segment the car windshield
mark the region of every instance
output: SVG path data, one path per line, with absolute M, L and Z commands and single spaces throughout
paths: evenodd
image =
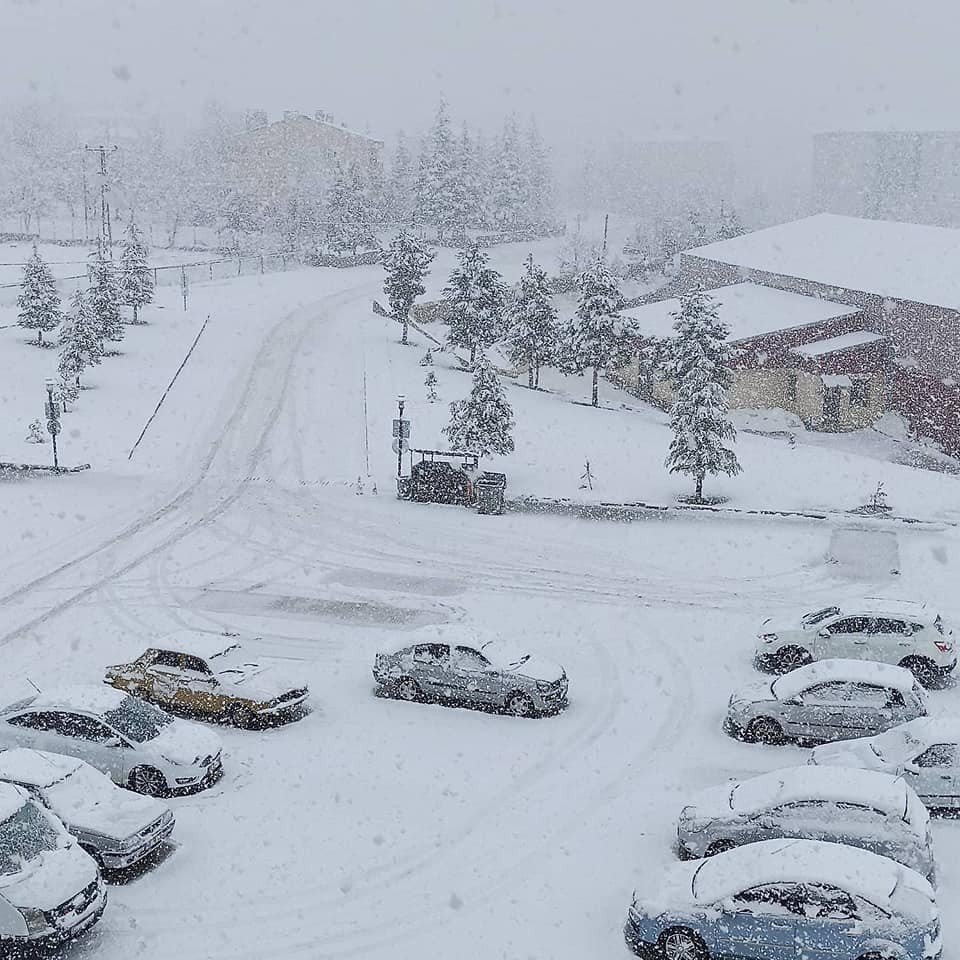
M 0 823 L 0 875 L 11 875 L 20 872 L 26 864 L 45 851 L 54 850 L 58 844 L 59 834 L 44 812 L 34 802 L 26 802 L 9 818 Z
M 520 667 L 530 659 L 530 654 L 520 648 L 505 641 L 498 640 L 485 643 L 479 649 L 493 665 L 505 669 L 514 669 Z
M 173 722 L 173 718 L 150 704 L 132 697 L 126 697 L 118 707 L 104 713 L 104 719 L 122 734 L 134 742 L 141 743 L 151 740 L 158 736 L 162 728 Z
M 211 670 L 218 674 L 243 674 L 248 672 L 250 667 L 255 666 L 247 657 L 239 644 L 235 644 L 210 657 L 208 661 Z
M 812 626 L 818 624 L 831 616 L 837 615 L 841 612 L 837 606 L 829 607 L 813 612 L 805 614 L 802 618 L 802 622 L 804 626 Z
M 111 804 L 117 800 L 117 789 L 109 778 L 83 763 L 75 770 L 62 779 L 43 789 L 44 796 L 49 806 L 66 820 L 70 821 L 71 813 L 81 807 L 88 807 L 95 804 Z

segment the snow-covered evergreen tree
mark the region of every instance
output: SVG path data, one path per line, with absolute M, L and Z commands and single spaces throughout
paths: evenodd
M 493 366 L 486 358 L 481 358 L 475 365 L 471 393 L 466 399 L 450 404 L 450 423 L 442 430 L 455 450 L 474 453 L 481 457 L 510 454 L 515 449 L 512 434 L 515 424 L 512 410 Z
M 735 430 L 728 418 L 726 391 L 731 382 L 734 351 L 727 342 L 728 330 L 718 316 L 716 302 L 700 289 L 681 297 L 680 311 L 675 314 L 674 336 L 669 345 L 664 371 L 675 386 L 676 396 L 671 415 L 673 437 L 665 464 L 671 473 L 682 473 L 694 477 L 696 484 L 696 499 L 701 501 L 704 476 L 722 473 L 732 476 L 742 471 L 735 454 L 723 442 L 735 440 Z
M 417 185 L 417 222 L 435 227 L 440 239 L 456 224 L 458 214 L 457 207 L 457 168 L 454 142 L 446 102 L 441 100 L 436 113 L 432 131 L 424 143 Z
M 452 345 L 470 350 L 470 367 L 474 366 L 477 354 L 493 344 L 504 334 L 505 287 L 500 274 L 489 266 L 489 257 L 474 244 L 460 252 L 457 265 L 451 273 L 444 295 L 448 299 L 450 308 L 447 322 L 449 326 L 448 340 Z
M 417 238 L 402 230 L 390 243 L 384 253 L 382 261 L 386 273 L 383 289 L 388 300 L 391 316 L 402 325 L 402 343 L 407 344 L 410 311 L 416 298 L 425 292 L 423 282 L 435 254 L 427 250 Z
M 482 222 L 481 199 L 483 189 L 481 181 L 479 160 L 468 127 L 464 124 L 461 136 L 456 148 L 456 159 L 457 173 L 454 200 L 455 213 L 461 232 L 465 232 L 466 228 L 480 226 Z
M 425 367 L 430 367 L 432 368 L 434 364 L 434 360 L 431 348 L 428 348 L 423 358 L 422 357 L 418 365 Z
M 520 136 L 516 119 L 512 116 L 507 118 L 498 146 L 497 159 L 492 187 L 491 205 L 494 218 L 500 229 L 514 229 L 525 222 L 525 203 L 527 195 L 527 186 L 523 160 L 521 154 Z
M 355 256 L 359 247 L 372 245 L 374 241 L 372 230 L 369 223 L 363 178 L 358 164 L 354 162 L 347 168 L 339 167 L 328 197 L 324 214 L 324 233 L 328 246 L 339 254 L 349 251 Z
M 138 323 L 138 310 L 152 301 L 154 294 L 154 274 L 148 263 L 148 249 L 141 233 L 131 219 L 128 227 L 127 236 L 121 254 L 119 276 L 119 289 L 122 302 L 133 309 L 132 323 Z
M 19 309 L 18 324 L 26 329 L 37 331 L 37 346 L 43 346 L 43 333 L 53 331 L 61 322 L 63 318 L 60 300 L 51 271 L 35 247 L 24 268 L 23 285 L 17 299 L 17 304 Z
M 539 387 L 540 368 L 553 360 L 559 334 L 556 311 L 552 303 L 547 274 L 541 267 L 535 264 L 531 253 L 526 262 L 526 271 L 521 279 L 518 295 L 509 308 L 510 331 L 508 337 L 510 358 L 512 362 L 526 366 L 528 374 L 528 385 L 532 388 Z
M 526 186 L 525 211 L 524 221 L 541 229 L 554 221 L 554 190 L 550 168 L 548 153 L 535 122 L 531 121 L 527 134 L 523 157 L 524 179 Z
M 115 265 L 109 257 L 104 242 L 98 242 L 96 250 L 91 254 L 89 269 L 91 284 L 88 292 L 89 308 L 99 327 L 101 342 L 112 341 L 117 342 L 123 340 L 125 332 L 120 309 L 120 296 Z
M 617 280 L 599 257 L 594 265 L 582 273 L 577 281 L 580 293 L 576 315 L 566 324 L 561 333 L 558 365 L 563 372 L 582 375 L 589 369 L 592 373 L 592 406 L 598 406 L 598 382 L 601 371 L 623 367 L 630 361 L 637 335 L 636 324 L 619 316 L 624 303 Z
M 733 207 L 727 207 L 722 204 L 718 229 L 718 239 L 729 239 L 743 234 L 745 230 L 736 211 Z
M 416 204 L 416 177 L 411 157 L 404 134 L 399 132 L 396 149 L 386 187 L 387 205 L 387 219 L 405 225 L 412 222 Z
M 84 370 L 90 366 L 99 364 L 104 356 L 102 326 L 93 309 L 91 291 L 77 291 L 61 326 L 59 334 L 59 343 L 61 347 L 58 369 L 64 384 L 71 382 L 77 390 L 80 386 L 80 378 Z

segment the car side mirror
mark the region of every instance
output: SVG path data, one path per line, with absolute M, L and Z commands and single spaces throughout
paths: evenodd
M 828 629 L 824 628 L 818 631 L 818 636 L 824 639 L 828 639 L 831 635 Z

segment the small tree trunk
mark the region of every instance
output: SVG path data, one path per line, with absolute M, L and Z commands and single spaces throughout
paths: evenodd
M 408 316 L 404 316 L 402 323 L 402 338 L 401 342 L 404 346 L 408 344 Z
M 534 366 L 531 362 L 528 366 L 528 387 L 532 389 L 534 388 Z
M 696 500 L 701 502 L 702 498 L 702 494 L 704 477 L 704 473 L 698 473 L 696 479 Z
M 592 384 L 592 404 L 594 407 L 598 407 L 598 367 L 593 367 Z
M 470 366 L 472 370 L 475 365 L 476 348 L 476 344 L 471 344 L 470 357 Z
M 138 321 L 138 306 L 135 302 L 133 305 L 133 322 L 135 325 Z
M 539 362 L 536 366 L 535 377 L 535 388 L 539 390 L 540 368 Z
M 43 334 L 42 328 L 38 328 L 38 340 L 37 342 L 38 346 L 42 347 L 43 343 L 42 336 L 42 332 Z

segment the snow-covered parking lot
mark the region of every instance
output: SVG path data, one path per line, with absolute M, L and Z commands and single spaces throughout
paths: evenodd
M 204 344 L 137 457 L 125 467 L 119 455 L 103 469 L 114 481 L 103 493 L 64 477 L 56 490 L 85 499 L 84 542 L 66 540 L 47 520 L 33 531 L 51 572 L 40 579 L 37 559 L 5 571 L 2 700 L 14 700 L 27 681 L 100 680 L 102 667 L 139 655 L 146 639 L 181 626 L 241 632 L 259 658 L 277 660 L 312 687 L 313 712 L 299 723 L 263 732 L 224 729 L 226 777 L 210 791 L 174 800 L 176 849 L 150 872 L 112 891 L 102 923 L 64 956 L 114 958 L 372 957 L 567 958 L 626 956 L 621 927 L 634 883 L 672 861 L 675 816 L 696 788 L 806 760 L 801 749 L 732 742 L 720 730 L 728 694 L 755 676 L 749 659 L 759 622 L 768 615 L 842 596 L 880 593 L 928 598 L 960 622 L 955 593 L 957 538 L 952 527 L 685 515 L 620 524 L 522 514 L 486 518 L 460 508 L 408 504 L 393 499 L 389 431 L 396 392 L 413 395 L 423 378 L 419 349 L 400 349 L 391 330 L 368 312 L 380 278 L 372 268 L 343 276 L 320 270 L 275 280 L 282 311 L 261 294 L 230 345 L 231 374 L 217 372 L 217 339 Z M 570 678 L 570 706 L 557 717 L 523 720 L 477 711 L 387 700 L 374 695 L 371 667 L 378 647 L 439 634 L 506 638 L 563 664 Z M 948 960 L 957 955 L 960 823 L 934 824 Z M 750 437 L 757 472 L 779 473 L 785 501 L 809 495 L 809 473 L 791 476 L 759 452 L 784 446 Z M 822 462 L 842 465 L 851 491 L 875 473 L 906 468 L 818 449 Z M 610 415 L 541 395 L 545 430 Z M 947 518 L 950 478 L 913 472 L 935 518 Z M 930 694 L 934 712 L 960 711 L 960 693 L 951 688 Z M 667 436 L 653 414 L 636 433 L 613 434 L 610 457 L 624 437 Z M 736 482 L 743 500 L 774 487 L 747 474 Z M 133 522 L 123 508 L 133 488 L 143 516 Z M 557 493 L 576 477 L 551 478 L 549 465 L 540 468 Z M 520 458 L 517 471 L 527 488 L 538 476 Z M 644 464 L 660 464 L 662 451 L 643 448 Z

